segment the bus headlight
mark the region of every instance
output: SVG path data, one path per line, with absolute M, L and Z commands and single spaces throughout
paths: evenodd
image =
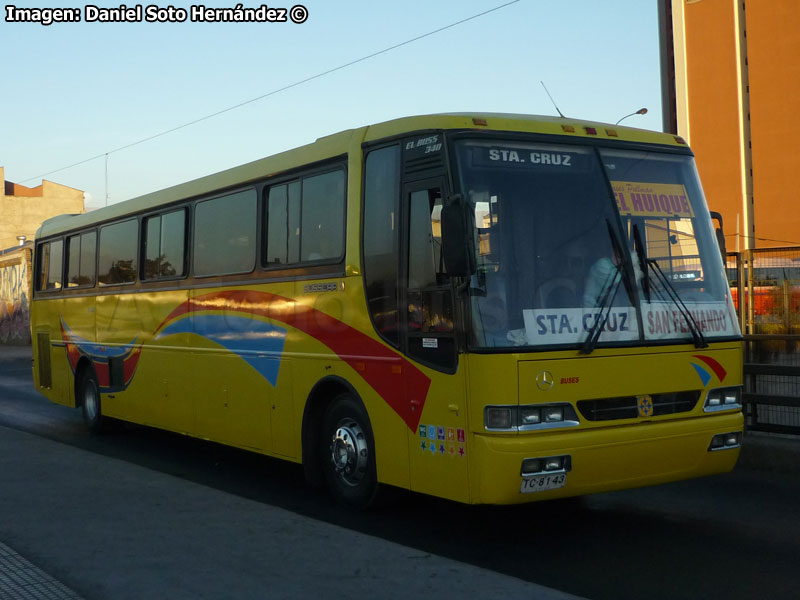
M 519 411 L 520 417 L 520 421 L 522 425 L 532 425 L 537 424 L 541 422 L 541 409 L 537 407 L 520 407 Z
M 736 432 L 732 432 L 721 434 L 717 434 L 713 436 L 709 445 L 708 452 L 738 448 L 741 446 L 742 434 L 741 430 Z
M 485 411 L 485 420 L 484 424 L 487 431 L 526 431 L 540 429 L 548 429 L 570 427 L 574 427 L 580 424 L 575 408 L 569 403 L 555 403 L 551 404 L 524 405 L 518 406 L 486 406 Z
M 487 407 L 485 413 L 485 427 L 489 430 L 508 430 L 512 429 L 512 407 L 501 407 L 493 406 L 491 407 Z
M 546 473 L 550 473 L 559 471 L 568 472 L 572 470 L 572 461 L 570 455 L 530 458 L 523 459 L 521 466 L 521 474 L 523 477 Z
M 563 406 L 556 405 L 545 408 L 545 422 L 551 423 L 554 422 L 560 422 L 564 420 L 564 411 Z
M 720 388 L 709 390 L 707 393 L 704 408 L 704 412 L 711 412 L 723 410 L 728 410 L 741 408 L 741 397 L 742 389 L 740 385 L 734 387 Z

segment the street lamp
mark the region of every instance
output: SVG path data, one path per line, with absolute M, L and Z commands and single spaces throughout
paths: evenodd
M 615 125 L 617 125 L 622 121 L 627 118 L 636 115 L 642 115 L 647 114 L 648 110 L 648 109 L 643 107 L 633 113 L 631 113 L 622 117 L 622 118 L 617 121 Z

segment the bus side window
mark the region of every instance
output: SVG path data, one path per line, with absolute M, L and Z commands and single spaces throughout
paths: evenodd
M 441 249 L 441 235 L 440 218 L 442 206 L 441 188 L 435 187 L 429 189 L 414 191 L 410 193 L 408 287 L 408 312 L 410 330 L 427 332 L 432 331 L 448 332 L 453 330 L 453 321 L 451 299 L 449 287 L 443 288 L 447 283 Z
M 67 241 L 67 287 L 94 286 L 95 280 L 96 233 L 94 231 L 69 237 Z
M 50 242 L 41 244 L 39 250 L 39 262 L 38 289 L 41 291 L 50 291 L 62 289 L 62 272 L 63 240 L 57 240 Z
M 399 250 L 399 164 L 400 150 L 398 145 L 373 150 L 367 155 L 365 167 L 363 241 L 364 265 L 367 305 L 377 330 L 385 339 L 396 346 L 399 344 L 399 312 L 398 308 Z
M 337 170 L 332 172 L 315 175 L 304 178 L 302 184 L 302 206 L 300 235 L 301 262 L 322 261 L 329 261 L 343 257 L 344 251 L 345 174 L 343 170 Z
M 251 272 L 255 266 L 257 219 L 257 203 L 255 191 L 250 189 L 198 202 L 195 207 L 193 251 L 194 276 L 217 276 Z
M 185 272 L 185 241 L 186 213 L 185 208 L 145 219 L 145 258 L 144 273 L 145 279 L 151 279 L 183 276 Z
M 265 243 L 266 259 L 266 266 L 270 267 L 290 265 L 298 263 L 300 259 L 300 200 L 301 184 L 299 180 L 273 186 L 268 189 L 268 196 L 264 213 L 266 221 L 266 239 Z
M 136 281 L 138 240 L 138 221 L 134 219 L 124 221 L 105 226 L 100 229 L 99 256 L 99 271 L 98 280 L 101 285 L 108 285 L 130 283 Z
M 433 202 L 438 200 L 439 212 L 441 208 L 441 192 L 437 189 L 432 189 L 412 192 L 410 198 L 409 266 L 409 289 L 418 289 L 435 286 L 437 278 L 437 254 L 441 257 L 441 252 L 437 252 L 437 247 L 441 248 L 440 237 L 435 238 L 432 217 Z

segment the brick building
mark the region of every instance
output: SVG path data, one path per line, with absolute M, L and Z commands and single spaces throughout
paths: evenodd
M 36 232 L 43 220 L 60 214 L 84 212 L 84 192 L 44 180 L 40 186 L 32 188 L 5 181 L 4 168 L 0 167 L 0 254 L 0 344 L 30 344 L 30 318 L 29 305 L 32 294 L 32 266 L 33 240 Z
M 31 188 L 5 180 L 4 168 L 0 167 L 0 235 L 0 249 L 8 248 L 20 244 L 20 236 L 25 236 L 25 240 L 32 240 L 38 227 L 47 218 L 66 213 L 72 214 L 84 212 L 84 195 L 82 191 L 45 180 L 39 186 Z

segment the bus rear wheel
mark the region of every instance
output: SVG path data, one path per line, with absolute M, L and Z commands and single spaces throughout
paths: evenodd
M 332 401 L 325 413 L 323 421 L 321 450 L 322 468 L 329 488 L 338 502 L 354 508 L 365 509 L 373 503 L 378 491 L 375 461 L 374 441 L 368 417 L 363 407 L 352 395 L 346 393 L 338 396 Z
M 108 419 L 103 416 L 98 382 L 95 374 L 92 368 L 86 367 L 80 373 L 77 389 L 78 397 L 82 410 L 84 422 L 90 433 L 97 434 L 102 433 L 108 430 Z

